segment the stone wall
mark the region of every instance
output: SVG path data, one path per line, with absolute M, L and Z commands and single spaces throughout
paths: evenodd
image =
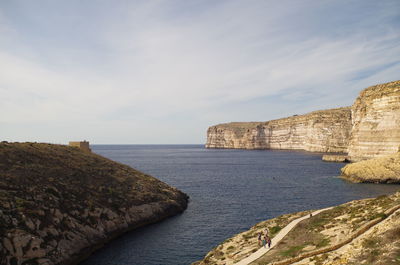
M 232 123 L 222 124 L 210 127 L 207 132 L 206 148 L 229 148 L 252 149 L 290 149 L 320 152 L 346 152 L 351 129 L 351 113 L 350 108 L 341 108 L 335 109 L 313 112 L 303 115 L 298 115 L 286 118 L 265 122 L 252 122 Z

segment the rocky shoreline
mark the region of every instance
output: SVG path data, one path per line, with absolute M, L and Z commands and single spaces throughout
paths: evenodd
M 187 208 L 188 196 L 180 191 L 148 175 L 95 154 L 84 152 L 77 148 L 60 145 L 29 143 L 0 143 L 0 150 L 0 227 L 0 264 L 77 264 L 106 243 L 124 232 L 159 221 L 182 212 Z
M 381 183 L 396 184 L 400 184 L 400 152 L 395 154 L 373 159 L 366 160 L 350 164 L 341 169 L 341 177 L 350 181 L 358 183 Z

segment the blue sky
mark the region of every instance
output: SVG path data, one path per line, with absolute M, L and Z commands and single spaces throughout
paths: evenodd
M 305 0 L 255 1 L 202 1 L 198 0 L 122 1 L 91 0 L 81 1 L 30 1 L 6 0 L 0 3 L 0 139 L 11 141 L 31 141 L 65 143 L 71 140 L 87 139 L 93 143 L 172 144 L 205 143 L 207 126 L 219 123 L 234 121 L 263 121 L 317 110 L 351 105 L 361 90 L 371 85 L 400 79 L 400 1 L 339 0 L 309 1 Z

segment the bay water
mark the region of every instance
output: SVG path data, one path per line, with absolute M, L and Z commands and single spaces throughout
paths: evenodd
M 184 213 L 155 224 L 144 227 L 128 233 L 112 241 L 81 264 L 83 265 L 173 265 L 188 264 L 201 259 L 214 247 L 233 235 L 248 229 L 257 223 L 283 214 L 312 209 L 317 209 L 340 204 L 352 200 L 392 193 L 399 190 L 399 186 L 379 184 L 354 184 L 338 178 L 343 163 L 328 163 L 321 160 L 322 154 L 297 151 L 205 149 L 203 145 L 95 145 L 91 147 L 95 153 L 130 166 L 176 187 L 190 196 L 190 201 L 187 209 Z

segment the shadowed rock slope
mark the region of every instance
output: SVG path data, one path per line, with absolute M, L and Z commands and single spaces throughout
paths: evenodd
M 92 153 L 85 153 L 77 148 L 58 145 L 27 143 L 0 143 L 0 264 L 75 264 L 112 238 L 128 230 L 158 221 L 181 212 L 186 208 L 188 196 L 178 190 L 150 176 L 122 164 L 117 163 Z

